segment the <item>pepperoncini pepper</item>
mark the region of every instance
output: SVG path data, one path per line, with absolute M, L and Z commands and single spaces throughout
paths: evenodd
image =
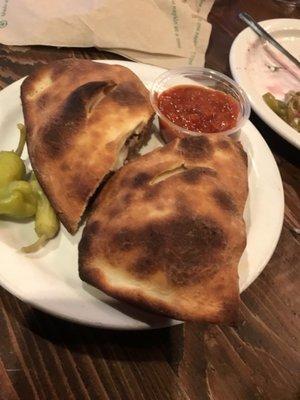
M 25 128 L 23 124 L 18 124 L 18 128 L 20 131 L 20 137 L 18 146 L 16 151 L 0 151 L 0 188 L 4 187 L 13 181 L 18 181 L 22 179 L 26 172 L 24 162 L 20 157 L 22 153 L 24 146 L 26 133 L 25 132 Z
M 30 182 L 32 189 L 36 196 L 37 200 L 37 206 L 35 218 L 35 230 L 38 237 L 37 241 L 31 245 L 22 248 L 22 252 L 23 251 L 27 253 L 34 252 L 41 248 L 48 240 L 53 238 L 57 234 L 59 230 L 59 221 L 53 209 L 35 177 L 33 176 Z
M 26 218 L 31 217 L 35 215 L 37 206 L 37 202 L 36 197 L 31 186 L 29 182 L 23 181 L 13 181 L 6 186 L 0 189 L 0 215 L 6 216 L 19 219 L 20 218 Z

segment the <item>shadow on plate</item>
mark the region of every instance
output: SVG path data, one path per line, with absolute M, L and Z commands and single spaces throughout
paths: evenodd
M 146 311 L 140 309 L 127 303 L 119 301 L 105 294 L 99 290 L 84 282 L 82 282 L 82 288 L 87 292 L 94 297 L 110 306 L 131 318 L 145 323 L 151 328 L 159 328 L 171 325 L 174 320 L 170 319 L 170 318 Z

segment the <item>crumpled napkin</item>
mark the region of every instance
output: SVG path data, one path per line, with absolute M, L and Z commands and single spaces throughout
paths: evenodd
M 206 19 L 214 0 L 66 0 L 39 0 L 0 0 L 0 42 L 9 45 L 42 45 L 76 47 L 89 47 L 93 46 L 125 56 L 133 60 L 168 68 L 172 68 L 184 65 L 204 66 L 205 52 L 208 44 L 211 31 L 211 26 Z

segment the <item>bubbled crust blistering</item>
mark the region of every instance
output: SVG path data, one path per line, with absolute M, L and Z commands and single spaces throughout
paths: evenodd
M 229 322 L 233 320 L 239 303 L 239 295 L 237 266 L 246 244 L 246 233 L 242 215 L 248 191 L 247 180 L 247 158 L 240 144 L 229 139 L 215 138 L 205 136 L 176 140 L 128 164 L 114 175 L 97 199 L 92 213 L 85 228 L 79 247 L 79 272 L 82 279 L 111 295 L 149 309 L 178 319 L 217 322 Z M 156 179 L 170 169 L 177 173 L 162 180 Z
M 134 73 L 122 66 L 97 63 L 87 60 L 66 59 L 54 62 L 41 67 L 24 81 L 21 88 L 21 96 L 27 133 L 27 143 L 31 163 L 39 181 L 61 220 L 72 234 L 77 230 L 78 224 L 90 198 L 103 178 L 114 166 L 120 150 L 127 138 L 136 127 L 143 128 L 153 118 L 153 111 L 148 98 L 148 91 Z

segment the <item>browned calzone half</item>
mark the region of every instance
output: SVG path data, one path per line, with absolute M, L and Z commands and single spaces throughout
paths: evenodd
M 54 62 L 41 67 L 24 81 L 21 88 L 21 96 L 27 133 L 27 143 L 31 163 L 39 181 L 65 227 L 73 234 L 76 230 L 90 198 L 108 172 L 121 166 L 126 158 L 125 144 L 141 144 L 136 140 L 128 140 L 132 135 L 144 138 L 148 134 L 153 115 L 153 111 L 149 102 L 147 89 L 135 74 L 123 66 L 98 63 L 87 60 L 66 59 Z M 118 160 L 121 155 L 122 161 Z
M 113 176 L 97 199 L 84 231 L 79 247 L 79 271 L 81 279 L 115 297 L 168 316 L 183 320 L 206 321 L 220 323 L 234 320 L 239 302 L 238 272 L 237 267 L 246 244 L 246 235 L 243 213 L 248 191 L 247 180 L 247 158 L 240 143 L 228 139 L 205 136 L 176 140 L 163 147 L 130 162 Z

